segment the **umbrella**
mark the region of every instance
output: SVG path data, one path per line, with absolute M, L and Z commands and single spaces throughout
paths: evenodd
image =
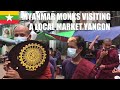
M 59 36 L 68 37 L 68 38 L 72 36 L 73 36 L 73 35 L 75 32 L 75 30 L 72 30 L 68 31 L 62 32 L 55 34 Z
M 57 39 L 58 40 L 62 41 L 63 42 L 67 42 L 68 38 L 66 37 L 61 36 L 53 34 L 48 34 L 50 35 Z
M 36 40 L 46 40 L 47 41 L 52 40 L 56 40 L 54 37 L 44 32 L 40 32 L 40 34 L 39 32 L 36 38 Z
M 86 40 L 84 41 L 89 41 L 89 42 L 93 41 L 96 36 L 99 35 L 100 36 L 99 40 L 102 40 L 106 38 L 111 38 L 109 39 L 113 40 L 118 36 L 120 35 L 120 26 L 114 26 L 116 27 L 111 27 L 111 29 L 109 30 L 95 30 L 85 31 L 87 30 L 81 31 L 79 30 L 74 33 L 73 36 L 81 36 Z
M 84 38 L 86 42 L 87 41 L 90 41 L 92 37 L 92 41 L 94 36 L 92 36 L 94 32 L 93 30 L 72 30 L 70 31 L 62 32 L 55 34 L 59 36 L 68 38 L 74 36 L 80 36 Z M 91 37 L 88 37 L 89 36 Z
M 84 38 L 84 40 L 89 42 L 93 41 L 96 36 L 99 35 L 100 35 L 99 41 L 100 40 L 102 40 L 106 38 L 109 38 L 113 40 L 114 39 L 120 34 L 120 26 L 114 26 L 116 27 L 111 27 L 111 29 L 109 30 L 76 30 L 61 32 L 56 34 L 56 35 L 64 37 L 69 37 L 67 38 L 74 36 L 80 36 Z

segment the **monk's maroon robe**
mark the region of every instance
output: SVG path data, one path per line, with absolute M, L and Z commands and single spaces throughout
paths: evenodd
M 119 63 L 119 59 L 118 52 L 116 49 L 111 49 L 109 50 L 108 51 L 108 55 L 104 57 L 101 63 L 103 65 L 105 65 L 105 69 L 101 70 L 99 74 L 98 76 L 97 74 L 98 78 L 99 79 L 114 79 L 115 74 L 112 73 L 112 69 L 113 71 L 114 67 L 118 67 Z M 97 54 L 97 59 L 99 59 L 101 51 L 100 49 Z
M 85 59 L 82 59 L 78 65 L 75 71 L 74 72 L 74 73 L 72 77 L 72 79 L 95 79 L 95 76 L 97 72 L 97 71 L 95 66 L 96 65 L 91 62 Z

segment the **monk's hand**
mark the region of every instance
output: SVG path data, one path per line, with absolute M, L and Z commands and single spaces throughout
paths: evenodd
M 108 51 L 101 51 L 100 56 L 100 58 L 102 58 L 107 55 L 108 55 Z
M 120 69 L 119 71 L 117 68 L 114 68 L 112 71 L 112 73 L 120 73 Z
M 98 40 L 100 36 L 98 34 L 95 38 L 95 40 Z
M 8 77 L 14 79 L 21 79 L 21 78 L 18 72 L 12 68 L 10 66 L 10 68 L 6 73 L 5 77 Z
M 8 71 L 9 67 L 10 61 L 5 61 L 4 66 L 3 64 L 3 69 L 6 71 Z
M 102 69 L 100 70 L 105 69 L 105 65 L 100 65 L 100 67 L 98 68 Z

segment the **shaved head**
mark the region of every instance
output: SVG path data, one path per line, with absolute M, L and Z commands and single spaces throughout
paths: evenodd
M 19 31 L 23 31 L 27 33 L 28 34 L 30 34 L 30 31 L 28 27 L 23 25 L 19 25 L 15 27 L 14 32 Z
M 31 37 L 29 28 L 26 26 L 23 25 L 19 25 L 15 27 L 14 32 L 14 37 L 18 37 L 18 36 L 22 37 L 26 37 L 30 40 Z
M 107 38 L 103 40 L 104 43 L 108 42 L 112 42 L 113 41 L 109 38 Z
M 106 48 L 110 48 L 112 44 L 112 40 L 109 38 L 107 38 L 103 40 L 103 47 Z

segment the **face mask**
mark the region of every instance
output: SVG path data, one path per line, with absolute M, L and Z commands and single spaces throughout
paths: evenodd
M 27 37 L 22 37 L 18 36 L 20 37 L 15 37 L 14 39 L 17 43 L 21 43 L 22 42 L 27 41 Z
M 77 50 L 73 48 L 68 48 L 67 51 L 67 56 L 72 57 L 70 58 L 75 58 L 78 54 L 76 52 Z

